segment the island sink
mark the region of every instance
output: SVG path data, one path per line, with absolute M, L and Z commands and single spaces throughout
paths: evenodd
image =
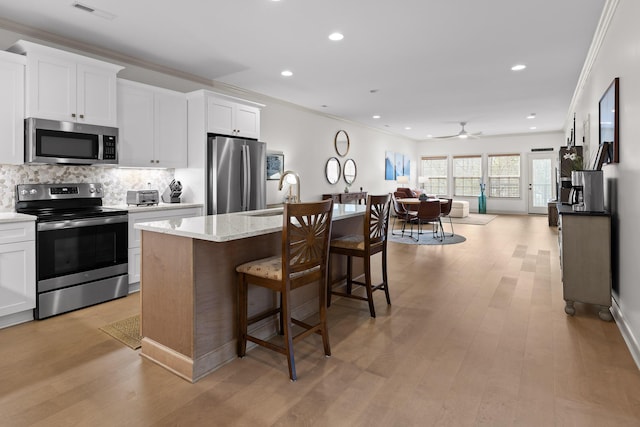
M 267 211 L 259 211 L 251 212 L 253 211 L 243 213 L 242 215 L 248 216 L 261 217 L 267 217 L 274 216 L 283 215 L 283 209 L 275 209 L 277 210 Z

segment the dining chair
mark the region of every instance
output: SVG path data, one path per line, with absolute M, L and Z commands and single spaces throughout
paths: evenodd
M 368 195 L 362 234 L 344 236 L 332 239 L 330 245 L 330 255 L 343 255 L 347 257 L 347 267 L 346 288 L 344 292 L 333 289 L 333 283 L 330 277 L 327 289 L 327 305 L 330 306 L 332 295 L 338 295 L 343 297 L 367 301 L 371 317 L 376 317 L 372 292 L 379 290 L 384 290 L 387 304 L 391 304 L 388 286 L 387 265 L 387 243 L 388 221 L 390 209 L 390 194 L 376 196 Z M 372 285 L 371 264 L 371 256 L 381 252 L 382 282 L 376 285 Z M 353 280 L 353 272 L 352 265 L 353 257 L 363 258 L 365 281 L 363 282 Z M 358 295 L 352 293 L 353 284 L 365 287 L 366 297 Z M 329 264 L 329 272 L 331 272 L 331 258 Z
M 443 203 L 441 205 L 441 210 L 440 217 L 443 218 L 448 218 L 450 222 L 451 230 L 451 234 L 450 238 L 454 236 L 454 232 L 452 220 L 450 214 L 452 207 L 453 199 L 451 198 L 441 198 L 447 200 L 447 204 Z M 444 237 L 445 235 L 444 230 L 442 227 L 442 231 Z
M 331 355 L 326 318 L 326 310 L 328 253 L 333 208 L 333 200 L 329 199 L 320 202 L 285 204 L 283 213 L 282 254 L 249 262 L 236 267 L 238 290 L 238 357 L 246 356 L 246 343 L 250 341 L 287 356 L 290 377 L 293 382 L 297 379 L 294 357 L 293 344 L 315 332 L 321 335 L 326 357 Z M 292 318 L 291 291 L 315 283 L 319 286 L 319 322 L 313 325 Z M 280 306 L 249 317 L 248 312 L 248 284 L 267 288 L 280 294 Z M 248 326 L 276 314 L 280 316 L 280 334 L 284 336 L 284 345 L 278 345 L 249 334 Z M 303 331 L 294 335 L 293 325 L 302 327 Z
M 402 194 L 397 192 L 393 192 L 392 199 L 394 208 L 396 215 L 393 220 L 391 232 L 392 235 L 398 235 L 394 233 L 396 221 L 398 219 L 402 220 L 403 222 L 401 233 L 403 237 L 407 223 L 411 226 L 411 236 L 413 232 L 413 226 L 412 222 L 416 215 L 415 211 L 409 211 L 402 203 L 398 202 L 398 198 L 402 198 Z
M 421 225 L 430 223 L 432 226 L 433 237 L 443 241 L 443 232 L 439 234 L 438 230 L 442 230 L 442 226 L 440 214 L 441 214 L 441 203 L 439 199 L 431 200 L 421 201 L 419 205 L 415 221 L 418 227 L 418 231 L 416 241 L 418 241 L 421 234 L 423 234 Z

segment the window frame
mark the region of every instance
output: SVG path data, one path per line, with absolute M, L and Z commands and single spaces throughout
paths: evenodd
M 487 154 L 487 185 L 486 194 L 488 198 L 513 200 L 522 198 L 522 157 L 521 153 L 503 153 L 501 154 Z M 492 175 L 491 166 L 491 159 L 500 157 L 517 157 L 519 165 L 518 170 L 518 175 Z M 508 195 L 511 189 L 515 189 L 517 189 L 517 195 Z M 496 181 L 506 181 L 507 183 L 502 185 L 498 184 L 494 185 Z M 517 185 L 508 182 L 512 180 L 517 180 Z
M 483 154 L 474 154 L 472 155 L 456 155 L 452 157 L 452 167 L 453 195 L 455 197 L 476 197 L 480 195 L 480 184 L 483 178 Z M 480 174 L 477 176 L 456 176 L 456 160 L 461 159 L 470 159 L 470 158 L 479 160 Z M 471 188 L 471 195 L 464 191 L 464 194 L 458 194 L 458 187 L 457 183 L 459 179 L 466 180 L 471 180 L 471 182 L 461 187 L 464 188 Z
M 449 195 L 449 160 L 448 156 L 444 155 L 440 155 L 438 156 L 421 156 L 420 161 L 420 170 L 421 176 L 425 176 L 429 178 L 429 181 L 436 180 L 440 183 L 444 178 L 444 193 L 439 191 L 433 192 L 433 184 L 427 183 L 424 189 L 425 193 L 429 194 L 438 195 Z M 445 162 L 445 176 L 431 175 L 425 174 L 425 166 L 422 162 L 426 160 L 437 160 Z M 438 189 L 442 189 L 442 186 L 438 184 Z

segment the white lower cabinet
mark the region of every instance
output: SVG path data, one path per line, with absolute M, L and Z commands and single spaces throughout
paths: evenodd
M 133 212 L 129 211 L 129 222 L 128 237 L 129 241 L 128 258 L 128 267 L 129 283 L 135 283 L 140 281 L 141 250 L 140 243 L 140 231 L 134 228 L 135 223 L 168 220 L 178 221 L 182 218 L 193 217 L 202 215 L 202 207 L 192 207 L 190 208 L 175 208 L 160 210 L 141 211 Z
M 35 308 L 35 296 L 36 292 L 35 279 L 35 221 L 22 222 L 0 223 L 0 316 L 6 316 L 30 310 Z M 1 328 L 4 322 L 0 321 Z

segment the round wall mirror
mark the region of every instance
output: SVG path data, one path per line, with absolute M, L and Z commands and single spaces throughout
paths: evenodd
M 350 141 L 347 132 L 343 130 L 339 130 L 336 134 L 334 140 L 335 150 L 339 156 L 343 157 L 347 155 L 350 147 Z
M 350 158 L 345 161 L 344 166 L 343 176 L 346 183 L 350 185 L 355 181 L 357 174 L 357 169 L 355 161 L 351 158 Z
M 332 157 L 326 162 L 325 173 L 327 181 L 331 184 L 335 184 L 339 181 L 341 173 L 341 168 L 339 160 L 335 157 Z

